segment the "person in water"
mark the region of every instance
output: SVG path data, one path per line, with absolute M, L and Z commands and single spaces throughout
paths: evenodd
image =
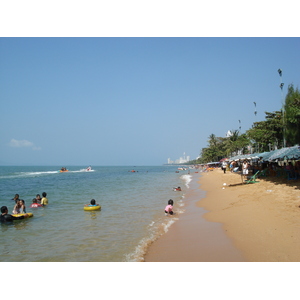
M 48 199 L 46 198 L 47 194 L 48 193 L 44 192 L 42 193 L 42 197 L 43 197 L 41 201 L 41 205 L 44 206 L 48 205 Z
M 86 204 L 85 206 L 99 206 L 99 204 L 96 204 L 96 200 L 94 199 L 93 198 L 90 202 L 90 204 Z
M 15 214 L 26 213 L 25 201 L 23 200 L 18 200 L 13 209 L 12 213 Z
M 16 203 L 20 200 L 19 195 L 20 194 L 15 194 L 14 198 L 10 200 L 16 201 L 14 202 Z
M 37 203 L 41 203 L 41 198 L 40 194 L 37 194 L 35 199 L 37 200 Z
M 26 213 L 26 210 L 25 201 L 21 199 L 20 201 L 21 205 L 21 213 Z
M 165 214 L 168 214 L 173 215 L 173 201 L 171 198 L 169 201 L 168 199 L 168 204 L 165 208 Z
M 39 203 L 38 202 L 36 198 L 35 197 L 32 201 L 32 205 L 31 203 L 30 208 L 34 208 L 41 207 L 43 206 Z
M 23 219 L 29 215 L 26 214 L 22 216 L 17 217 L 10 215 L 12 214 L 8 214 L 8 208 L 6 206 L 2 206 L 1 209 L 0 222 L 3 223 L 11 222 L 15 220 L 18 220 Z

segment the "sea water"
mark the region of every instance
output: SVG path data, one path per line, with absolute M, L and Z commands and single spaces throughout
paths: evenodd
M 59 173 L 60 167 L 47 166 L 31 167 L 14 167 L 2 166 L 0 170 L 0 206 L 6 205 L 11 214 L 14 205 L 13 196 L 18 193 L 25 202 L 27 212 L 31 212 L 35 215 L 31 218 L 15 221 L 11 224 L 1 224 L 0 229 L 0 261 L 17 262 L 109 262 L 142 261 L 149 245 L 167 231 L 184 211 L 184 198 L 189 186 L 191 178 L 189 170 L 177 171 L 177 166 L 150 166 L 134 167 L 135 172 L 131 172 L 133 167 L 93 167 L 92 171 L 88 171 L 83 167 L 70 167 L 69 172 Z M 38 194 L 42 195 L 45 191 L 50 204 L 46 207 L 30 208 L 33 198 Z M 101 207 L 101 211 L 83 211 L 84 204 L 88 204 L 93 198 Z M 169 199 L 173 199 L 175 216 L 167 216 L 163 213 Z M 181 186 L 182 192 L 173 192 L 173 187 Z

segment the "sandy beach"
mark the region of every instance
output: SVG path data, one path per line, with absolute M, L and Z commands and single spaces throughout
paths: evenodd
M 154 242 L 150 247 L 145 257 L 145 262 L 232 262 L 236 261 L 243 262 L 300 262 L 300 182 L 273 177 L 259 178 L 257 183 L 249 184 L 243 184 L 240 175 L 216 169 L 207 173 L 194 174 L 194 183 L 186 195 L 186 211 L 172 226 L 167 233 Z

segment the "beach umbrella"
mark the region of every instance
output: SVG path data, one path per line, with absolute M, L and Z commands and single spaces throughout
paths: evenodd
M 227 161 L 228 159 L 229 158 L 224 158 L 219 161 L 220 162 Z

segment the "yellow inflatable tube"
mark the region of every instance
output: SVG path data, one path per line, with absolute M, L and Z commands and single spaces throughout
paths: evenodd
M 83 210 L 84 209 L 86 211 L 90 211 L 101 210 L 101 206 L 99 205 L 95 205 L 97 206 L 84 206 Z
M 27 213 L 27 215 L 26 217 L 24 213 L 19 213 L 21 214 L 12 214 L 12 216 L 16 217 L 25 216 L 25 218 L 33 217 L 33 213 Z

